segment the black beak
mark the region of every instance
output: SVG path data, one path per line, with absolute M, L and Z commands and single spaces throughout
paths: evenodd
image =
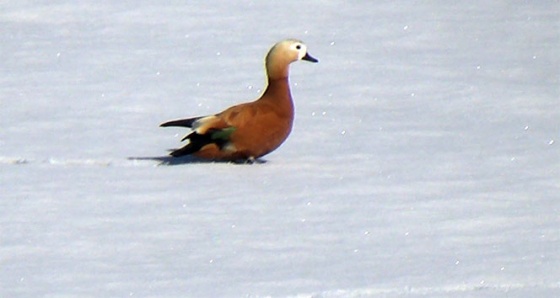
M 305 60 L 310 62 L 317 63 L 318 61 L 319 60 L 313 57 L 307 53 L 306 53 L 304 57 L 302 57 L 302 60 Z

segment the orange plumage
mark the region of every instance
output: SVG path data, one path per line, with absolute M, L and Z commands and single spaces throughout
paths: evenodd
M 261 97 L 254 101 L 234 106 L 214 115 L 176 120 L 171 121 L 161 124 L 162 127 L 175 126 L 190 127 L 193 131 L 183 139 L 190 141 L 184 147 L 171 152 L 172 156 L 176 157 L 191 154 L 204 159 L 232 161 L 241 160 L 253 160 L 271 152 L 280 146 L 286 139 L 291 132 L 294 116 L 294 108 L 288 81 L 289 71 L 289 66 L 293 61 L 304 60 L 315 62 L 319 62 L 307 53 L 307 48 L 300 40 L 288 39 L 277 43 L 270 50 L 266 57 L 266 70 L 269 83 Z

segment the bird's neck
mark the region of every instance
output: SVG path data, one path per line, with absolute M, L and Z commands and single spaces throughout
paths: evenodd
M 263 95 L 263 97 L 272 98 L 289 98 L 291 101 L 291 94 L 289 85 L 289 81 L 287 77 L 279 79 L 273 79 L 269 78 L 268 80 L 268 84 L 265 91 Z
M 267 76 L 269 80 L 269 81 L 274 80 L 287 79 L 289 75 L 289 62 L 285 61 L 281 59 L 273 59 L 269 57 L 268 57 L 265 64 Z
M 273 104 L 280 107 L 283 110 L 293 113 L 293 103 L 290 90 L 288 77 L 284 78 L 278 79 L 268 79 L 268 85 L 261 98 L 264 101 L 268 101 Z

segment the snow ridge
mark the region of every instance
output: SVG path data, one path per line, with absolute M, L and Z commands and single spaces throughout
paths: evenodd
M 84 167 L 114 167 L 143 166 L 156 166 L 163 163 L 154 163 L 154 159 L 145 159 L 133 158 L 116 160 L 118 159 L 95 159 L 89 158 L 75 159 L 71 159 L 52 157 L 41 159 L 37 159 L 21 157 L 10 157 L 0 156 L 0 164 L 9 165 L 21 165 L 36 164 L 56 166 L 62 166 L 69 167 L 67 166 Z
M 482 295 L 482 293 L 493 293 L 502 295 L 513 291 L 526 290 L 534 291 L 541 290 L 551 291 L 560 289 L 560 282 L 551 284 L 537 283 L 522 283 L 502 284 L 490 285 L 483 282 L 479 284 L 461 284 L 438 287 L 411 287 L 407 286 L 402 288 L 367 288 L 351 290 L 336 290 L 310 294 L 304 294 L 293 296 L 299 298 L 307 297 L 316 298 L 349 297 L 376 297 L 380 295 L 402 296 L 415 295 L 431 297 L 435 295 L 454 295 L 463 294 L 471 292 L 476 292 Z

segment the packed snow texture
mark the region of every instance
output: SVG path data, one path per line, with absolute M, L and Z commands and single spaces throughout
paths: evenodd
M 559 0 L 528 1 L 150 1 L 25 1 L 0 2 L 0 297 L 560 297 L 560 23 Z M 296 62 L 291 67 L 291 86 L 296 108 L 295 128 L 286 143 L 259 164 L 192 163 L 187 160 L 166 164 L 150 157 L 165 156 L 168 149 L 178 147 L 186 129 L 157 127 L 168 119 L 213 114 L 231 105 L 257 98 L 264 88 L 263 58 L 272 44 L 289 36 L 304 40 L 319 63 Z

